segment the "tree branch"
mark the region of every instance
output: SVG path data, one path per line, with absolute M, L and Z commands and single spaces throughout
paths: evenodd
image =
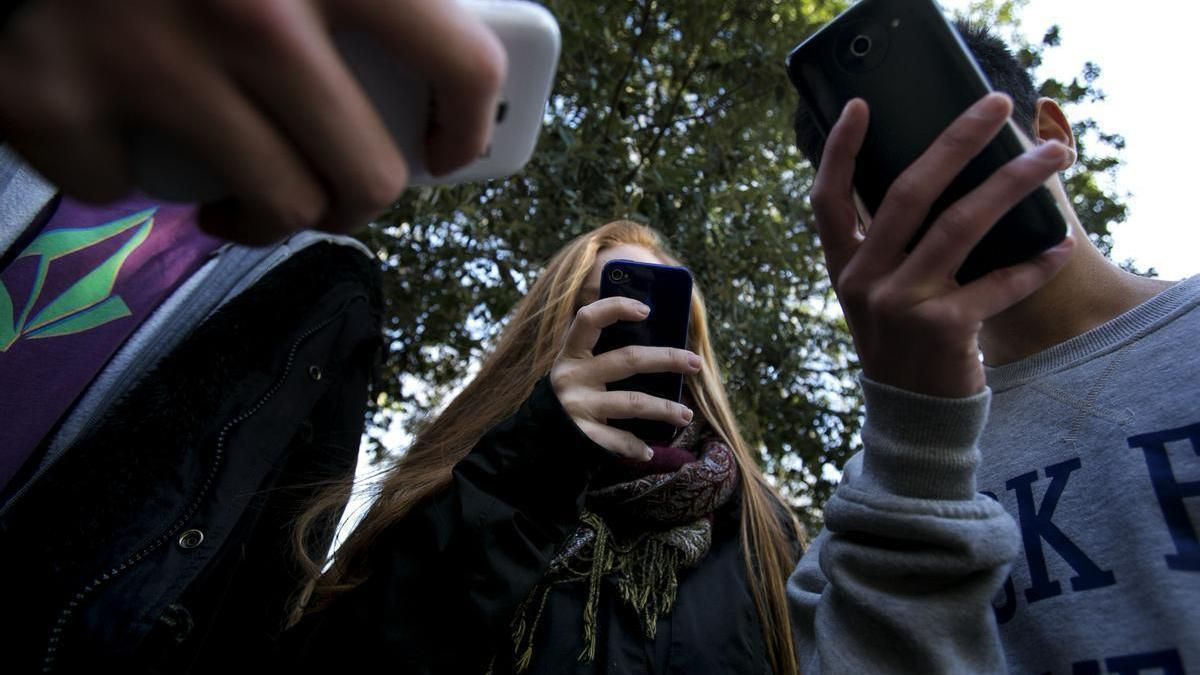
M 672 119 L 693 76 L 698 66 L 700 54 L 703 48 L 698 47 L 690 57 L 691 63 L 682 81 L 672 97 L 668 109 L 667 118 Z M 640 153 L 639 161 L 637 165 L 627 173 L 622 183 L 630 183 L 646 163 L 648 157 L 652 156 L 657 150 L 670 127 L 668 123 L 659 126 L 648 150 Z
M 689 67 L 673 96 L 666 116 L 668 120 L 673 119 L 684 94 L 704 55 L 711 44 L 711 40 L 705 42 L 693 49 L 687 60 Z M 622 183 L 628 183 L 633 180 L 646 163 L 647 159 L 656 152 L 666 134 L 670 128 L 671 124 L 661 124 L 647 152 L 641 152 L 638 164 L 627 173 Z M 721 24 L 714 33 L 719 34 L 731 21 L 732 17 Z
M 627 81 L 641 54 L 641 50 L 653 10 L 654 0 L 644 0 L 642 14 L 639 25 L 639 29 L 631 49 L 630 58 L 611 95 L 608 108 L 608 112 L 603 136 L 606 142 L 611 140 L 612 127 L 618 102 Z

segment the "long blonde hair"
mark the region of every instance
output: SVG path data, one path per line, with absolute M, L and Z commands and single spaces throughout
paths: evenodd
M 448 486 L 454 466 L 464 458 L 484 433 L 514 412 L 553 365 L 578 305 L 580 292 L 601 250 L 624 244 L 640 245 L 675 264 L 655 230 L 629 221 L 615 221 L 574 239 L 554 256 L 524 299 L 517 305 L 493 352 L 485 359 L 478 374 L 446 408 L 418 434 L 406 455 L 386 471 L 378 498 L 335 555 L 327 571 L 322 575 L 323 560 L 315 560 L 304 544 L 314 527 L 324 523 L 346 503 L 349 487 L 342 486 L 329 492 L 301 515 L 295 533 L 295 545 L 311 580 L 299 604 L 315 610 L 363 580 L 371 544 L 413 507 Z M 788 675 L 799 672 L 785 593 L 786 580 L 797 561 L 795 541 L 803 536 L 795 518 L 766 479 L 738 428 L 727 398 L 709 336 L 704 301 L 696 289 L 691 299 L 689 348 L 702 357 L 701 371 L 686 381 L 699 412 L 733 450 L 741 476 L 740 540 L 752 593 L 761 622 L 769 661 L 775 673 Z

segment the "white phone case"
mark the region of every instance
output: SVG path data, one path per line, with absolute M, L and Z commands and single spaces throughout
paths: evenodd
M 431 87 L 402 64 L 375 38 L 364 33 L 344 31 L 335 34 L 334 41 L 379 112 L 409 166 L 410 185 L 452 184 L 505 177 L 518 172 L 529 160 L 536 145 L 556 71 L 561 44 L 558 23 L 546 8 L 525 0 L 457 0 L 493 30 L 508 53 L 508 75 L 502 89 L 494 134 L 487 152 L 482 157 L 452 173 L 435 178 L 427 172 L 424 159 L 424 139 L 430 107 Z M 139 136 L 134 149 L 137 184 L 148 194 L 173 202 L 208 202 L 228 195 L 225 183 L 191 153 L 160 133 L 149 131 Z

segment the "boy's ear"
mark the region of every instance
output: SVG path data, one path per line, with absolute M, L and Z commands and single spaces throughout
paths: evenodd
M 1034 130 L 1038 144 L 1054 140 L 1068 147 L 1071 151 L 1060 170 L 1067 170 L 1077 159 L 1075 138 L 1069 121 L 1057 102 L 1050 98 L 1042 97 L 1037 102 L 1035 110 Z

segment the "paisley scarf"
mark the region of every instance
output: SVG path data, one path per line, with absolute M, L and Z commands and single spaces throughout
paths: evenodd
M 712 513 L 727 503 L 738 487 L 739 475 L 732 450 L 698 417 L 668 446 L 656 447 L 651 461 L 614 460 L 601 469 L 590 485 L 579 525 L 550 563 L 548 571 L 518 609 L 513 622 L 515 672 L 523 672 L 531 664 L 537 627 L 549 593 L 556 584 L 584 582 L 588 590 L 584 611 L 584 647 L 579 660 L 590 661 L 595 658 L 597 611 L 602 579 L 613 578 L 619 599 L 639 616 L 646 638 L 654 639 L 658 618 L 670 612 L 676 598 L 679 572 L 698 563 L 708 553 L 712 538 Z

